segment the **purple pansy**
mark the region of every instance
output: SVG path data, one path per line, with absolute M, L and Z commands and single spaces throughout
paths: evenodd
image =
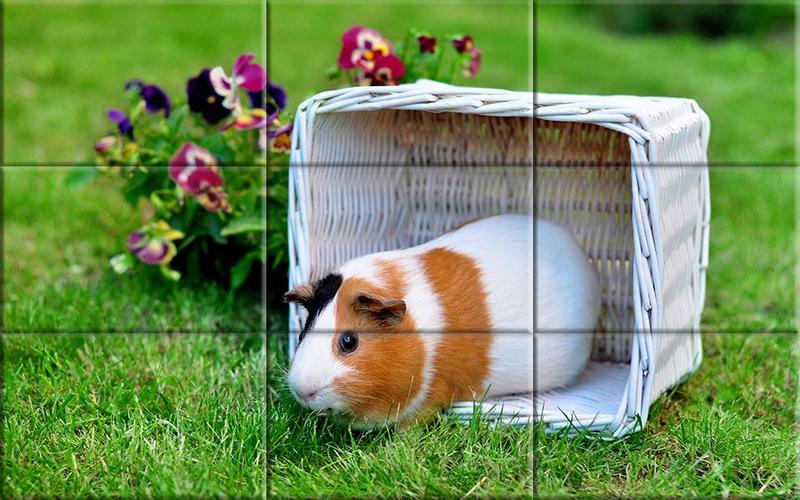
M 276 120 L 279 112 L 283 110 L 286 106 L 287 95 L 283 87 L 273 83 L 268 80 L 267 85 L 266 111 L 268 116 L 268 122 L 271 123 Z
M 133 132 L 133 127 L 129 119 L 125 113 L 117 109 L 112 108 L 108 112 L 108 118 L 117 124 L 120 134 L 127 135 L 130 139 L 134 139 Z
M 172 228 L 164 221 L 162 220 L 149 224 L 131 233 L 128 238 L 128 250 L 142 262 L 149 265 L 167 265 L 178 252 L 173 242 L 171 241 L 185 237 L 183 233 Z
M 186 88 L 189 106 L 190 110 L 201 114 L 207 123 L 213 124 L 217 123 L 231 114 L 231 110 L 223 105 L 223 96 L 216 93 L 210 79 L 210 69 L 206 68 L 201 71 L 197 76 L 188 80 Z
M 134 79 L 126 83 L 125 90 L 127 91 L 133 88 L 138 89 L 139 94 L 145 102 L 146 111 L 152 114 L 163 110 L 165 117 L 169 117 L 171 109 L 171 103 L 169 98 L 165 92 L 158 86 L 150 84 L 146 84 L 140 80 Z
M 258 108 L 265 109 L 266 100 L 265 95 L 265 89 L 258 91 L 248 91 L 247 93 L 250 99 L 251 105 L 254 108 Z M 269 88 L 269 81 L 266 88 Z

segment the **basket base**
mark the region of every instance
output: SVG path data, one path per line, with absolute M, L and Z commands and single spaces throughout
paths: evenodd
M 466 423 L 472 418 L 476 405 L 482 417 L 497 423 L 516 425 L 528 425 L 537 420 L 545 421 L 547 432 L 553 432 L 565 427 L 574 427 L 576 431 L 585 428 L 594 431 L 616 432 L 620 426 L 627 427 L 628 423 L 618 424 L 617 416 L 626 394 L 626 389 L 631 365 L 624 363 L 600 362 L 590 361 L 581 376 L 572 384 L 564 388 L 554 389 L 538 395 L 535 400 L 532 394 L 520 394 L 486 399 L 481 403 L 469 401 L 456 402 L 449 408 L 448 413 L 460 421 Z

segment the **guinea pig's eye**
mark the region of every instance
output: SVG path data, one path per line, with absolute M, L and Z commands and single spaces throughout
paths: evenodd
M 352 332 L 344 332 L 340 337 L 338 342 L 340 350 L 343 354 L 347 354 L 355 351 L 358 345 L 358 337 L 356 333 Z

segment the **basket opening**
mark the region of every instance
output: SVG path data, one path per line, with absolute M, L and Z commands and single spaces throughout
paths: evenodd
M 531 165 L 533 161 L 533 119 L 524 117 L 501 117 L 447 112 L 437 113 L 423 111 L 390 109 L 390 110 L 327 113 L 316 115 L 311 143 L 309 163 L 317 165 L 449 165 L 458 166 L 481 165 Z
M 598 361 L 629 362 L 634 323 L 633 306 L 633 270 L 631 262 L 633 249 L 630 166 L 577 167 L 573 166 L 539 166 L 536 170 L 536 197 L 537 217 L 552 220 L 569 228 L 586 252 L 600 280 L 602 297 L 602 308 L 598 332 L 595 336 L 592 359 Z
M 621 132 L 590 123 L 549 121 L 542 119 L 533 119 L 536 138 L 536 149 L 535 153 L 536 165 L 565 166 L 571 165 L 590 166 L 622 166 L 631 164 L 630 147 L 627 136 Z

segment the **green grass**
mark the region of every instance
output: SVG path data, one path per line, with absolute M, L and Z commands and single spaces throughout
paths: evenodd
M 612 34 L 600 28 L 592 17 L 571 5 L 539 5 L 537 9 L 536 82 L 538 91 L 560 93 L 657 95 L 694 98 L 709 115 L 711 122 L 709 160 L 716 164 L 741 163 L 768 163 L 795 164 L 795 58 L 793 33 L 772 33 L 754 37 L 734 37 L 712 42 L 695 38 L 687 34 L 626 36 Z
M 4 167 L 3 172 L 4 316 L 4 491 L 10 495 L 85 496 L 263 495 L 264 483 L 264 378 L 266 345 L 262 334 L 234 336 L 192 335 L 185 332 L 258 332 L 261 328 L 261 306 L 256 293 L 231 296 L 211 283 L 196 287 L 167 283 L 156 274 L 143 271 L 129 275 L 116 275 L 108 269 L 108 257 L 124 251 L 127 233 L 141 224 L 140 213 L 123 202 L 117 181 L 105 177 L 80 189 L 65 187 L 66 168 Z M 176 332 L 153 335 L 75 335 L 32 332 Z
M 125 251 L 127 234 L 141 225 L 141 212 L 130 207 L 119 193 L 120 184 L 114 179 L 102 177 L 99 182 L 80 188 L 67 188 L 63 181 L 69 169 L 57 167 L 5 167 L 3 171 L 4 197 L 4 328 L 10 332 L 61 332 L 66 331 L 103 332 L 247 332 L 260 331 L 262 315 L 258 293 L 243 293 L 231 298 L 223 289 L 209 283 L 197 287 L 168 283 L 150 269 L 142 269 L 132 275 L 118 275 L 109 269 L 108 258 Z
M 132 2 L 124 4 L 97 1 L 80 4 L 51 3 L 47 5 L 4 3 L 4 158 L 6 163 L 71 163 L 92 160 L 94 142 L 113 128 L 106 116 L 107 109 L 124 105 L 124 83 L 134 78 L 158 84 L 175 100 L 185 98 L 185 81 L 205 68 L 221 65 L 229 72 L 238 54 L 253 52 L 264 62 L 262 1 L 248 0 L 237 2 L 162 4 Z
M 717 167 L 711 169 L 711 215 L 710 258 L 707 280 L 706 303 L 702 320 L 702 330 L 713 332 L 771 332 L 782 333 L 799 331 L 795 313 L 797 291 L 796 280 L 797 256 L 796 250 L 796 200 L 795 188 L 798 182 L 796 167 Z
M 655 402 L 651 409 L 648 423 L 643 432 L 613 443 L 537 434 L 537 493 L 543 496 L 582 494 L 605 496 L 695 496 L 752 496 L 758 494 L 792 497 L 800 494 L 798 438 L 800 430 L 796 417 L 799 365 L 796 352 L 791 354 L 795 336 L 760 334 L 704 334 L 704 362 L 690 380 Z
M 3 335 L 5 393 L 3 413 L 3 492 L 10 497 L 115 497 L 232 496 L 261 497 L 264 493 L 264 396 L 265 344 L 263 336 L 159 335 L 96 335 Z
M 417 426 L 401 433 L 385 429 L 357 432 L 303 411 L 290 396 L 285 381 L 285 363 L 278 356 L 278 337 L 272 337 L 269 378 L 268 473 L 270 493 L 278 497 L 325 497 L 330 495 L 349 497 L 454 497 L 468 494 L 501 498 L 529 498 L 533 488 L 533 438 L 530 428 L 499 427 L 494 429 L 477 419 L 465 427 L 442 418 L 425 427 Z

